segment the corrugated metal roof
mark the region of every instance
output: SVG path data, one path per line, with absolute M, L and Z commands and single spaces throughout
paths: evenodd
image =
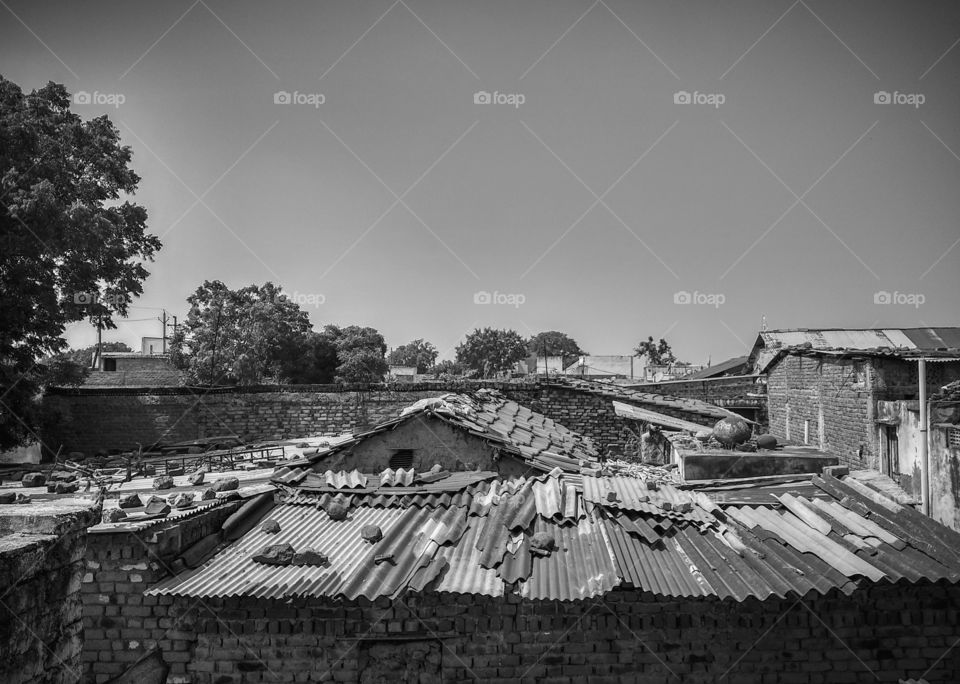
M 557 526 L 537 517 L 533 531 L 552 534 L 555 538 L 558 549 L 546 556 L 533 556 L 530 577 L 521 584 L 520 595 L 527 599 L 554 600 L 574 600 L 590 598 L 607 592 L 620 584 L 615 562 L 603 533 L 601 524 L 588 519 L 581 520 L 576 526 Z
M 280 533 L 268 535 L 256 527 L 200 568 L 162 582 L 152 593 L 198 596 L 257 596 L 277 598 L 296 596 L 393 597 L 404 591 L 442 591 L 499 596 L 512 591 L 527 599 L 580 600 L 604 593 L 623 583 L 660 595 L 682 597 L 716 596 L 737 601 L 838 590 L 849 593 L 867 582 L 960 580 L 960 535 L 852 477 L 840 480 L 827 475 L 811 480 L 822 496 L 816 498 L 797 491 L 780 491 L 763 505 L 718 505 L 701 493 L 664 485 L 650 490 L 641 478 L 584 476 L 582 495 L 564 474 L 554 473 L 540 478 L 473 483 L 460 492 L 437 492 L 388 497 L 399 504 L 389 508 L 377 502 L 387 498 L 383 493 L 331 492 L 297 496 L 268 514 L 281 525 Z M 288 542 L 298 551 L 311 546 L 331 557 L 327 568 L 259 565 L 250 558 L 265 545 Z M 347 521 L 335 522 L 314 505 L 318 497 L 340 496 L 351 504 Z M 531 540 L 536 532 L 552 535 L 558 548 L 544 556 L 531 553 Z M 379 525 L 384 537 L 374 545 L 361 540 L 360 531 L 367 524 Z M 607 491 L 615 492 L 617 501 L 608 501 Z
M 960 327 L 936 327 L 932 328 L 834 329 L 802 329 L 761 331 L 749 357 L 749 363 L 754 372 L 762 372 L 785 349 L 808 345 L 811 350 L 873 353 L 909 357 L 935 352 L 948 353 L 960 352 Z

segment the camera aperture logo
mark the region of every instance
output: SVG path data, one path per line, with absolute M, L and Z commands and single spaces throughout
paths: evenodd
M 724 294 L 720 293 L 704 293 L 697 291 L 690 292 L 688 291 L 677 291 L 673 296 L 674 303 L 680 305 L 706 305 L 718 308 L 725 303 L 726 298 Z
M 712 106 L 718 109 L 726 100 L 724 93 L 703 93 L 696 91 L 691 92 L 682 90 L 674 93 L 673 98 L 674 104 L 683 105 L 691 104 Z
M 873 300 L 875 305 L 903 305 L 912 306 L 918 308 L 925 303 L 925 295 L 921 293 L 904 293 L 897 291 L 890 292 L 888 291 L 879 291 L 874 293 Z
M 925 103 L 925 95 L 921 93 L 902 93 L 898 91 L 889 92 L 887 91 L 876 91 L 873 97 L 874 104 L 883 105 L 887 105 L 892 104 L 913 106 L 917 109 Z
M 308 105 L 318 109 L 326 101 L 324 93 L 302 93 L 298 91 L 289 92 L 287 91 L 276 91 L 273 96 L 274 104 L 283 105 Z
M 486 291 L 479 291 L 473 294 L 473 302 L 478 305 L 503 305 L 514 306 L 514 308 L 518 308 L 525 303 L 526 298 L 524 294 L 514 293 L 501 293 L 497 291 L 492 292 Z
M 120 93 L 102 93 L 96 90 L 92 93 L 85 91 L 79 91 L 73 95 L 73 102 L 78 105 L 90 105 L 113 106 L 118 109 L 125 102 L 126 98 L 124 94 Z
M 502 93 L 498 91 L 488 92 L 490 91 L 476 91 L 473 96 L 474 105 L 488 105 L 492 104 L 513 106 L 517 109 L 524 104 L 526 99 L 524 94 L 520 93 Z

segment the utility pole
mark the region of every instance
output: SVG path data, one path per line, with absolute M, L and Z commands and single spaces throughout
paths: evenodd
M 162 352 L 165 356 L 166 352 L 167 318 L 167 313 L 164 308 L 162 311 Z

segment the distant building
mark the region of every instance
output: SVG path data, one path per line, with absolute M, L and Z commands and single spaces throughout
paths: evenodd
M 417 382 L 417 366 L 388 365 L 388 369 L 387 380 L 394 382 Z
M 645 365 L 641 359 L 632 355 L 583 355 L 565 369 L 564 374 L 570 376 L 598 379 L 604 378 L 609 379 L 621 378 L 625 379 L 638 380 L 643 378 Z
M 104 351 L 98 358 L 94 355 L 96 365 L 86 380 L 84 385 L 107 386 L 173 386 L 181 384 L 182 373 L 172 366 L 168 352 L 163 354 L 163 339 L 158 337 L 143 337 L 141 341 L 141 350 L 128 352 Z

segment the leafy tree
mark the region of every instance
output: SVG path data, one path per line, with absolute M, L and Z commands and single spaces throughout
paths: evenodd
M 338 362 L 336 373 L 336 381 L 347 383 L 362 383 L 381 382 L 388 369 L 385 357 L 387 347 L 383 337 L 375 328 L 352 325 L 342 328 L 332 325 L 327 325 L 324 332 L 329 335 L 336 349 Z
M 25 94 L 18 85 L 0 76 L 0 397 L 0 449 L 25 443 L 40 423 L 38 400 L 40 389 L 55 376 L 47 373 L 39 361 L 66 348 L 63 334 L 66 324 L 87 319 L 107 329 L 115 328 L 114 316 L 126 316 L 130 302 L 142 293 L 142 283 L 148 275 L 144 265 L 162 245 L 157 237 L 146 232 L 147 213 L 143 207 L 121 199 L 135 192 L 140 179 L 130 167 L 131 149 L 120 144 L 119 132 L 105 115 L 85 121 L 70 111 L 70 97 L 63 85 L 52 83 Z
M 432 344 L 421 339 L 416 339 L 391 351 L 387 359 L 389 365 L 408 366 L 415 366 L 418 373 L 425 373 L 435 365 L 438 352 Z
M 561 356 L 566 360 L 586 354 L 579 346 L 576 341 L 564 333 L 556 331 L 546 331 L 531 337 L 528 343 L 529 352 L 539 357 L 550 356 Z
M 55 356 L 54 360 L 60 359 L 70 361 L 84 367 L 90 368 L 93 357 L 97 349 L 97 345 L 91 345 L 80 349 L 71 349 L 63 352 Z M 130 352 L 134 351 L 128 345 L 121 341 L 115 342 L 104 342 L 102 345 L 102 352 Z
M 305 339 L 311 328 L 307 314 L 283 294 L 281 288 L 269 282 L 261 286 L 251 285 L 233 291 L 219 281 L 206 281 L 186 300 L 191 306 L 183 325 L 179 326 L 171 341 L 171 361 L 186 372 L 190 381 L 202 385 L 229 384 L 249 385 L 284 380 L 283 371 L 289 372 L 292 357 L 305 347 Z
M 677 360 L 673 353 L 672 349 L 668 342 L 662 338 L 657 343 L 652 336 L 648 336 L 648 339 L 640 342 L 634 351 L 636 357 L 641 357 L 645 356 L 649 365 L 666 365 L 675 364 Z
M 336 347 L 331 337 L 325 332 L 310 331 L 301 339 L 292 341 L 283 355 L 281 363 L 281 376 L 293 384 L 329 384 L 334 382 L 338 363 Z
M 482 377 L 491 377 L 501 372 L 509 370 L 519 361 L 527 357 L 527 342 L 516 331 L 510 330 L 488 328 L 476 329 L 468 335 L 463 343 L 456 348 L 456 360 L 465 367 L 474 371 Z
M 462 364 L 456 361 L 446 359 L 432 366 L 430 372 L 436 377 L 444 376 L 459 377 L 464 376 L 467 370 Z

